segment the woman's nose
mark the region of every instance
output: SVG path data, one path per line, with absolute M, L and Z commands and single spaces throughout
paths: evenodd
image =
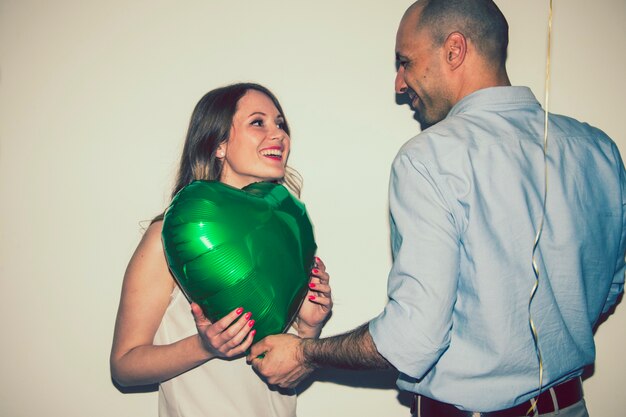
M 270 134 L 271 139 L 276 140 L 284 140 L 287 135 L 285 131 L 282 129 L 278 127 L 275 127 Z

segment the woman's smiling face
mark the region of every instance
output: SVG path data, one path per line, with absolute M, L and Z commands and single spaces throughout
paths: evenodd
M 239 100 L 228 140 L 219 146 L 217 153 L 218 158 L 223 159 L 223 165 L 220 181 L 237 188 L 242 188 L 254 182 L 279 180 L 283 178 L 290 148 L 290 137 L 284 129 L 284 119 L 270 98 L 261 92 L 254 90 L 248 90 L 244 96 Z

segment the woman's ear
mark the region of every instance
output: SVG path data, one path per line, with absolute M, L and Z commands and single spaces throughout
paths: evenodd
M 227 147 L 225 141 L 218 146 L 218 147 L 216 151 L 216 156 L 218 159 L 222 159 L 225 157 L 226 153 L 226 149 Z
M 463 34 L 459 32 L 454 32 L 449 35 L 444 43 L 444 48 L 446 55 L 446 62 L 451 70 L 455 70 L 462 65 L 465 59 L 467 51 L 467 40 Z

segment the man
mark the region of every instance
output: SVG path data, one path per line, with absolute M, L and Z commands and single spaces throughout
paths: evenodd
M 273 385 L 294 386 L 316 368 L 326 366 L 355 369 L 395 367 L 399 372 L 398 387 L 416 394 L 414 412 L 418 416 L 524 416 L 559 412 L 561 416 L 587 416 L 580 379 L 584 367 L 594 362 L 593 328 L 623 292 L 626 242 L 626 174 L 616 145 L 600 130 L 566 117 L 551 115 L 548 125 L 548 154 L 544 160 L 544 111 L 527 87 L 511 87 L 505 67 L 509 25 L 491 0 L 419 0 L 407 10 L 400 23 L 396 40 L 397 71 L 396 92 L 408 95 L 421 123 L 429 127 L 402 147 L 393 164 L 390 185 L 391 236 L 394 259 L 388 282 L 389 300 L 383 312 L 368 323 L 343 335 L 317 340 L 303 340 L 290 335 L 271 336 L 252 347 L 249 361 Z

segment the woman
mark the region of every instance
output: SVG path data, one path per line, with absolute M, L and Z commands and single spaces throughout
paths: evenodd
M 242 308 L 236 309 L 214 324 L 210 322 L 197 304 L 187 302 L 168 269 L 161 240 L 163 215 L 153 219 L 130 261 L 124 279 L 110 362 L 113 379 L 122 386 L 141 385 L 159 383 L 159 416 L 277 416 L 295 416 L 295 394 L 270 387 L 255 374 L 242 355 L 251 345 L 254 334 L 254 318 Z M 177 181 L 172 196 L 195 179 L 216 180 L 240 189 L 257 181 L 271 181 L 283 183 L 298 192 L 298 182 L 286 164 L 290 149 L 289 129 L 279 102 L 269 90 L 257 84 L 236 84 L 210 91 L 197 104 L 192 115 L 181 159 Z M 328 275 L 322 262 L 316 257 L 316 268 L 312 270 L 311 288 L 294 322 L 294 330 L 302 337 L 318 337 L 332 307 Z

